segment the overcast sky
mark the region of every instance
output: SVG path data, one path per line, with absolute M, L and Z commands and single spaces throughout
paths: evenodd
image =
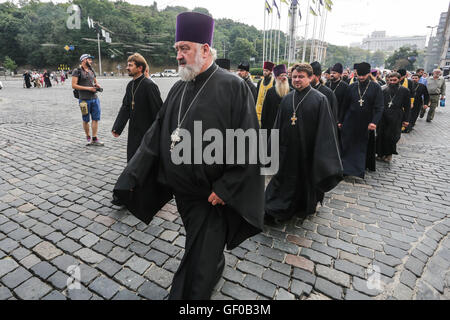
M 348 45 L 353 42 L 359 42 L 366 36 L 372 32 L 385 30 L 389 36 L 429 35 L 431 30 L 427 26 L 436 26 L 439 21 L 440 13 L 448 10 L 449 0 L 333 0 L 334 4 L 332 12 L 328 14 L 328 18 L 325 36 L 325 41 L 338 45 Z M 264 26 L 264 0 L 156 0 L 159 10 L 169 6 L 179 5 L 190 8 L 201 7 L 208 9 L 215 18 L 228 18 L 254 26 L 262 30 Z M 298 31 L 301 36 L 305 34 L 306 17 L 308 0 L 299 0 L 303 18 L 299 25 Z M 281 7 L 282 17 L 281 24 L 283 32 L 287 30 L 287 6 L 283 3 Z M 154 0 L 125 0 L 133 4 L 150 5 Z M 313 19 L 310 19 L 309 30 L 311 35 Z M 63 0 L 55 0 L 52 2 L 67 2 Z M 276 0 L 279 5 L 281 0 Z M 270 4 L 274 0 L 268 0 Z

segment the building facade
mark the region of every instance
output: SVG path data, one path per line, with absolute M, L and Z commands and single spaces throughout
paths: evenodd
M 450 69 L 450 49 L 449 45 L 450 37 L 450 4 L 449 7 L 449 11 L 441 13 L 439 22 L 437 30 L 435 36 L 430 38 L 428 45 L 426 57 L 425 68 L 426 72 L 432 72 L 433 69 L 440 68 L 447 71 Z
M 398 37 L 391 37 L 387 36 L 386 31 L 374 31 L 371 35 L 364 39 L 363 39 L 361 47 L 362 49 L 371 51 L 372 52 L 378 51 L 389 52 L 393 52 L 398 49 L 402 47 L 409 47 L 412 49 L 423 50 L 426 46 L 426 36 L 420 36 Z

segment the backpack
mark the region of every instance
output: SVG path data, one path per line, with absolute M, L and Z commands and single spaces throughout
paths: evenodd
M 75 89 L 73 91 L 74 98 L 78 100 L 79 98 L 79 91 Z M 81 68 L 77 68 L 77 69 L 79 73 L 78 82 L 77 80 L 77 85 L 79 85 L 81 74 Z

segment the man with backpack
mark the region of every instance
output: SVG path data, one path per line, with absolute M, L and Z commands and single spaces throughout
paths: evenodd
M 95 73 L 92 69 L 91 65 L 92 63 L 92 56 L 88 54 L 83 54 L 80 58 L 81 66 L 72 72 L 72 86 L 74 90 L 74 95 L 79 101 L 80 108 L 82 113 L 83 122 L 83 126 L 88 144 L 94 146 L 104 146 L 104 144 L 99 140 L 97 135 L 98 131 L 98 126 L 101 116 L 101 112 L 100 103 L 96 93 L 102 90 L 97 81 Z M 89 123 L 92 117 L 92 137 L 91 139 Z

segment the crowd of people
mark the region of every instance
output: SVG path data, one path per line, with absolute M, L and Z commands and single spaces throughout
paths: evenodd
M 237 74 L 230 72 L 230 61 L 218 58 L 213 47 L 214 20 L 210 16 L 187 11 L 177 16 L 175 46 L 181 80 L 174 84 L 164 102 L 157 85 L 150 79 L 148 63 L 139 53 L 128 58 L 127 72 L 132 79 L 127 86 L 120 110 L 111 130 L 113 136 L 119 139 L 128 122 L 127 165 L 114 186 L 112 204 L 126 208 L 143 222 L 150 223 L 157 212 L 174 197 L 186 231 L 185 252 L 172 283 L 169 299 L 209 299 L 224 269 L 224 248 L 234 249 L 247 239 L 261 232 L 265 224 L 283 223 L 296 216 L 303 217 L 316 212 L 318 204 L 323 202 L 325 193 L 331 191 L 347 176 L 364 178 L 367 169 L 376 170 L 376 159 L 390 162 L 402 133 L 413 131 L 417 119 L 429 109 L 427 121 L 433 121 L 438 101 L 444 98 L 446 88 L 439 69 L 428 80 L 422 69 L 408 77 L 407 71 L 401 69 L 387 73 L 372 69 L 367 62 L 356 63 L 351 72 L 338 63 L 324 72 L 319 62 L 297 63 L 290 68 L 264 61 L 264 76 L 256 87 L 251 80 L 249 62 L 240 63 Z M 81 65 L 73 72 L 72 85 L 80 105 L 85 133 L 89 144 L 103 146 L 97 136 L 101 112 L 97 93 L 101 88 L 91 67 L 93 57 L 85 53 L 80 59 Z M 277 155 L 279 166 L 267 187 L 261 169 L 268 164 L 250 162 L 251 148 L 238 149 L 233 145 L 220 148 L 212 137 L 204 138 L 212 131 L 225 137 L 230 131 L 250 133 L 266 131 L 267 153 Z M 210 163 L 201 158 L 209 151 L 217 161 Z M 192 145 L 188 144 L 190 135 L 195 137 Z M 92 119 L 92 138 L 88 125 Z M 200 141 L 195 138 L 202 134 Z M 235 160 L 241 156 L 242 162 Z
M 48 88 L 52 87 L 52 80 L 56 86 L 60 84 L 60 82 L 62 86 L 68 78 L 68 73 L 65 71 L 56 71 L 52 72 L 45 70 L 43 72 L 33 71 L 25 71 L 23 74 L 23 81 L 24 79 L 23 87 L 29 89 L 33 87 L 36 88 Z

